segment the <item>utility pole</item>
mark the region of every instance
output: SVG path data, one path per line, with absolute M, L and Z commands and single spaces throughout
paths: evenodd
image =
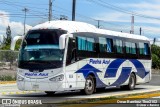
M 140 36 L 142 32 L 142 28 L 140 26 Z
M 73 0 L 72 9 L 72 21 L 75 21 L 75 14 L 76 4 L 76 0 Z
M 52 0 L 49 0 L 49 15 L 48 20 L 51 21 L 52 19 Z
M 98 26 L 96 27 L 100 28 L 100 20 L 96 20 L 98 21 Z
M 21 10 L 25 12 L 24 23 L 24 34 L 25 36 L 25 32 L 26 26 L 25 28 L 26 18 L 26 13 L 30 10 L 26 8 L 25 8 Z
M 100 22 L 102 20 L 94 20 L 98 22 L 96 26 L 98 27 L 96 28 L 100 28 L 101 27 Z
M 155 46 L 156 40 L 156 38 L 153 39 L 153 43 Z
M 134 34 L 134 17 L 132 13 L 131 20 L 131 29 L 130 33 L 133 34 Z

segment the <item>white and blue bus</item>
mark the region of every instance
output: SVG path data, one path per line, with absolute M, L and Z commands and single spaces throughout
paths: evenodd
M 137 35 L 107 30 L 99 29 L 92 25 L 86 23 L 73 21 L 50 21 L 36 26 L 31 29 L 24 37 L 20 50 L 18 61 L 17 80 L 17 85 L 20 90 L 37 90 L 46 92 L 48 94 L 54 93 L 59 91 L 78 90 L 82 90 L 86 94 L 91 94 L 99 88 L 114 87 L 119 87 L 131 90 L 135 89 L 135 85 L 148 82 L 151 80 L 151 58 L 150 43 L 148 38 L 144 36 Z M 11 49 L 13 49 L 16 41 L 19 37 L 15 37 L 18 38 L 13 40 Z

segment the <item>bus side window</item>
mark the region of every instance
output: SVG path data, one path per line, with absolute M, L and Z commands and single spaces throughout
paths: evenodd
M 125 42 L 126 53 L 129 54 L 136 54 L 136 43 L 129 42 Z
M 116 52 L 119 53 L 123 53 L 123 49 L 122 40 L 116 39 Z
M 113 52 L 113 40 L 109 38 L 105 39 L 107 40 L 107 52 L 109 53 Z
M 71 38 L 69 38 L 68 45 L 67 58 L 66 65 L 67 63 L 67 65 L 72 63 L 76 61 L 76 48 L 75 39 Z
M 78 36 L 77 38 L 78 44 L 78 50 L 83 50 L 83 51 L 87 50 L 86 47 L 86 37 L 82 37 Z
M 113 52 L 113 40 L 109 38 L 99 37 L 99 46 L 100 52 L 106 52 L 110 53 Z
M 99 48 L 100 52 L 107 52 L 107 47 L 106 49 L 107 45 L 106 38 L 102 37 L 99 37 Z
M 82 37 L 78 36 L 77 38 L 78 44 L 78 50 L 81 51 L 90 51 L 91 52 L 95 51 L 95 42 L 94 38 L 86 37 Z
M 144 43 L 144 55 L 149 55 L 150 54 L 149 51 L 149 47 L 148 43 Z
M 95 51 L 95 42 L 94 38 L 87 37 L 87 41 L 86 45 L 87 51 Z
M 77 51 L 75 41 L 75 39 L 72 40 L 73 46 L 73 48 L 71 54 L 72 52 L 71 59 L 71 63 L 75 62 L 77 59 Z
M 144 55 L 144 43 L 139 43 L 139 53 L 140 55 Z

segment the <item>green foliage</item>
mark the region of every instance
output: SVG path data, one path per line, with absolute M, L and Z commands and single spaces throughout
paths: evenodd
M 6 45 L 6 44 L 0 49 L 3 50 L 10 50 L 10 44 Z
M 155 45 L 153 45 L 151 46 L 152 56 L 152 68 L 156 69 L 160 69 L 160 47 Z
M 6 29 L 6 36 L 8 37 L 4 38 L 4 40 L 3 47 L 0 49 L 5 50 L 10 50 L 11 41 L 12 39 L 10 26 L 9 25 Z
M 11 30 L 9 25 L 6 29 L 6 33 L 7 37 L 5 40 L 5 45 L 10 45 L 11 43 L 12 38 L 11 35 Z
M 22 40 L 18 40 L 16 43 L 15 48 L 16 51 L 19 51 Z
M 160 58 L 160 47 L 156 45 L 152 45 L 151 48 L 152 53 L 155 54 Z
M 3 75 L 0 75 L 0 81 L 15 81 L 16 80 L 16 76 Z
M 155 54 L 152 54 L 152 68 L 157 69 L 155 68 L 159 69 L 160 67 L 160 61 L 159 57 Z

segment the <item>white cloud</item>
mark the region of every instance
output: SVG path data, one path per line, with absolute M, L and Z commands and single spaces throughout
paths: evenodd
M 153 2 L 152 3 L 148 2 L 144 1 L 146 2 L 142 1 L 144 2 L 139 1 L 141 2 L 134 4 L 136 3 L 130 4 L 125 4 L 121 3 L 117 5 L 123 8 L 128 8 L 141 9 L 154 10 L 160 9 L 160 5 L 159 7 L 160 3 L 159 1 L 158 3 L 156 2 L 157 3 Z
M 160 19 L 160 13 L 159 15 L 160 5 L 160 0 L 153 0 L 153 2 L 149 1 L 141 2 L 140 0 L 139 3 L 135 4 L 125 4 L 127 3 L 114 4 L 114 5 L 129 11 L 134 11 L 132 12 L 138 13 L 143 15 L 152 17 Z M 121 13 L 123 12 L 118 12 L 113 10 L 113 11 L 104 12 L 100 12 L 100 13 L 93 16 L 93 18 L 101 20 L 110 21 L 111 23 L 113 22 L 117 24 L 117 27 L 115 24 L 111 29 L 119 31 L 119 30 L 123 30 L 124 27 L 125 28 L 127 27 L 123 26 L 124 25 L 129 26 L 125 31 L 129 31 L 131 24 L 130 26 L 131 20 L 131 14 Z M 159 30 L 160 24 L 160 20 L 150 18 L 146 18 L 137 16 L 135 16 L 135 30 L 136 34 L 139 34 L 139 29 L 141 26 L 143 30 L 142 34 L 149 37 L 160 37 L 160 28 Z M 123 25 L 122 26 L 118 26 L 118 24 L 122 24 Z
M 129 20 L 130 16 L 119 12 L 109 12 L 105 13 L 107 12 L 104 12 L 100 13 L 95 15 L 97 16 L 93 16 L 94 19 L 107 21 L 120 22 L 129 22 Z
M 24 29 L 23 31 L 24 27 L 23 23 L 20 22 L 10 21 L 9 13 L 8 13 L 4 11 L 1 11 L 0 9 L 0 34 L 2 35 L 6 35 L 6 29 L 8 25 L 9 25 L 11 29 L 11 33 L 12 37 L 19 35 L 23 35 L 24 31 Z M 26 24 L 26 31 L 27 31 L 32 27 Z
M 3 27 L 7 26 L 9 22 L 9 17 L 7 15 L 8 13 L 0 10 L 0 26 Z
M 15 34 L 15 36 L 19 35 L 23 35 L 24 31 L 24 26 L 21 22 L 12 22 L 14 21 L 10 22 L 10 26 L 11 28 L 12 34 Z M 26 26 L 26 31 L 28 31 L 31 27 L 32 26 L 26 25 L 25 28 Z

